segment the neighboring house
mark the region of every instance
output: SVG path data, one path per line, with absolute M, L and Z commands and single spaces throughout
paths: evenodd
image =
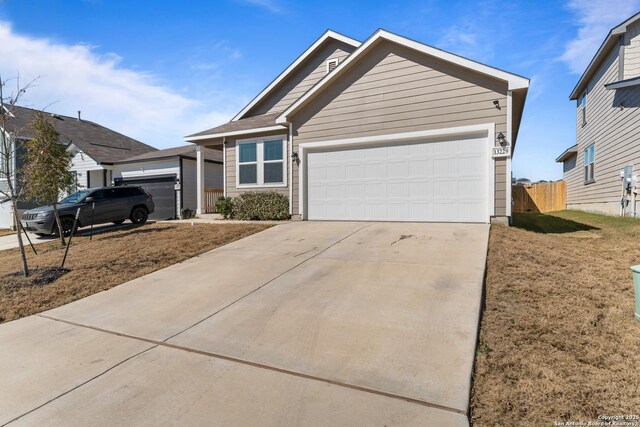
M 73 191 L 83 188 L 97 187 L 111 184 L 113 177 L 112 171 L 114 163 L 134 156 L 156 151 L 157 149 L 95 123 L 80 118 L 80 114 L 76 118 L 55 114 L 48 114 L 60 136 L 60 143 L 65 145 L 73 157 L 70 170 L 74 172 L 76 177 L 76 183 L 68 191 Z M 33 120 L 38 110 L 16 106 L 12 106 L 11 111 L 12 116 L 9 121 L 11 128 L 7 131 L 13 135 L 13 142 L 27 140 L 31 137 L 29 125 Z M 12 213 L 9 203 L 0 204 L 0 228 L 9 228 L 14 226 Z M 18 155 L 14 160 L 14 166 L 18 171 L 21 167 L 22 156 Z M 20 210 L 28 209 L 33 206 L 21 201 L 18 206 Z M 7 185 L 1 181 L 0 185 Z
M 196 149 L 194 145 L 185 146 L 149 152 L 113 163 L 113 180 L 116 185 L 139 185 L 152 194 L 155 205 L 155 210 L 150 219 L 167 219 L 179 217 L 183 209 L 189 209 L 196 213 Z M 222 154 L 219 150 L 203 149 L 205 180 L 205 187 L 213 189 L 223 189 L 223 180 Z
M 622 182 L 620 174 L 626 166 L 633 165 L 635 174 L 640 174 L 640 73 L 640 12 L 610 31 L 571 93 L 570 99 L 576 101 L 576 144 L 566 149 L 555 161 L 562 162 L 567 191 L 567 208 L 609 214 L 620 214 L 622 194 Z
M 251 191 L 276 191 L 289 196 L 291 216 L 311 220 L 363 220 L 488 222 L 495 219 L 507 223 L 511 215 L 511 158 L 517 137 L 529 83 L 528 79 L 473 61 L 379 29 L 363 43 L 329 30 L 289 66 L 227 124 L 188 136 L 185 140 L 196 144 L 201 172 L 204 161 L 203 146 L 223 151 L 225 170 L 224 192 L 229 197 Z M 203 210 L 204 173 L 198 175 L 199 212 Z
M 532 183 L 530 179 L 524 178 L 519 178 L 515 180 L 515 185 L 531 185 Z

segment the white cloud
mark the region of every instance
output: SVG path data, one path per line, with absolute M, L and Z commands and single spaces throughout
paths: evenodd
M 184 144 L 183 136 L 224 123 L 242 106 L 239 99 L 218 104 L 226 107 L 210 108 L 203 100 L 193 99 L 179 93 L 179 88 L 172 88 L 150 73 L 132 70 L 120 66 L 121 58 L 115 54 L 97 54 L 95 48 L 84 44 L 67 45 L 40 38 L 33 38 L 15 33 L 8 22 L 0 22 L 0 72 L 4 80 L 19 75 L 24 83 L 39 75 L 36 87 L 31 88 L 23 97 L 21 105 L 40 109 L 50 105 L 46 111 L 73 116 L 81 109 L 83 118 L 96 122 L 151 145 L 162 148 Z
M 453 25 L 447 28 L 437 42 L 436 46 L 462 56 L 474 59 L 483 62 L 489 62 L 493 56 L 493 44 L 486 40 L 481 31 L 471 24 L 464 25 Z
M 239 0 L 243 2 L 261 7 L 262 7 L 274 13 L 279 13 L 283 12 L 282 7 L 274 0 Z
M 640 10 L 640 0 L 617 0 L 613 2 L 609 0 L 570 0 L 566 6 L 575 13 L 579 26 L 577 38 L 568 43 L 561 58 L 568 66 L 571 72 L 577 74 L 582 74 L 611 28 L 617 25 Z

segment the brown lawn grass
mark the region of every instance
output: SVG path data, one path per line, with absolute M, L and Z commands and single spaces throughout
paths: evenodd
M 640 323 L 634 317 L 634 293 L 630 265 L 640 264 L 640 221 L 569 211 L 546 215 L 520 214 L 514 218 L 514 227 L 492 226 L 490 237 L 486 283 L 486 306 L 481 323 L 480 340 L 477 354 L 471 405 L 471 420 L 475 426 L 522 426 L 553 425 L 553 421 L 597 421 L 598 415 L 640 414 Z
M 15 234 L 15 231 L 11 229 L 0 229 L 0 237 L 8 235 Z
M 65 266 L 69 272 L 47 271 L 52 267 L 59 267 L 62 259 L 64 250 L 57 240 L 37 245 L 37 257 L 27 246 L 29 265 L 35 272 L 28 278 L 22 277 L 18 249 L 0 251 L 0 322 L 5 322 L 54 308 L 115 286 L 202 253 L 270 227 L 262 224 L 198 224 L 194 225 L 160 223 L 118 230 L 94 236 L 91 242 L 88 237 L 74 237 Z

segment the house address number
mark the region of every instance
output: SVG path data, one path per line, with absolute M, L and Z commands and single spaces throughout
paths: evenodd
M 510 147 L 508 144 L 507 146 L 493 147 L 492 156 L 493 157 L 495 158 L 500 157 L 508 157 L 510 154 Z

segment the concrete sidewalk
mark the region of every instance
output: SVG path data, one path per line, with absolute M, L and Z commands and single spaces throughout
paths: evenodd
M 465 426 L 481 298 L 488 233 L 487 225 L 295 222 L 283 224 L 115 288 L 39 315 L 0 325 L 0 424 L 29 425 L 417 425 Z
M 0 250 L 4 250 L 18 248 L 19 246 L 18 238 L 16 233 L 0 237 Z M 32 244 L 37 245 L 35 244 L 45 243 L 52 240 L 52 238 L 46 237 L 47 238 L 42 238 L 32 233 L 28 233 L 28 235 L 31 240 Z M 30 245 L 24 234 L 22 236 L 24 246 L 27 247 Z

